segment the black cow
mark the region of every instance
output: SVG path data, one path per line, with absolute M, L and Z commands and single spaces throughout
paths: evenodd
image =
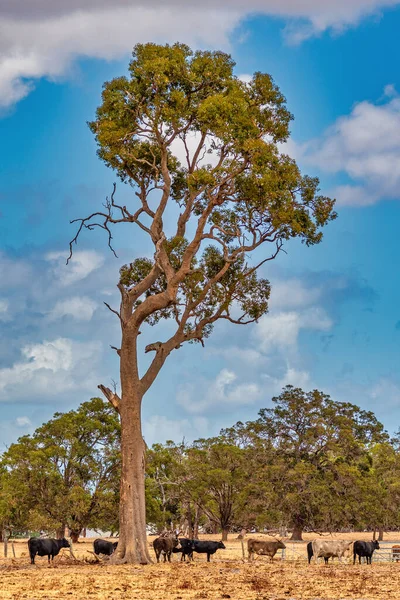
M 153 541 L 153 546 L 156 556 L 157 562 L 159 562 L 160 555 L 163 554 L 164 558 L 164 562 L 166 562 L 167 557 L 169 562 L 171 562 L 171 555 L 173 551 L 178 545 L 179 541 L 177 536 L 160 536 Z
M 118 545 L 118 542 L 113 542 L 113 543 L 109 541 L 101 539 L 97 539 L 93 542 L 94 550 L 95 554 L 99 555 L 100 554 L 108 555 L 109 556 L 113 554 L 116 549 Z
M 313 556 L 313 552 L 312 543 L 311 541 L 307 544 L 307 548 L 308 562 L 310 565 L 311 559 Z M 324 561 L 326 565 L 327 563 L 328 565 L 329 557 L 324 557 Z
M 48 556 L 48 561 L 50 564 L 50 556 L 52 561 L 55 556 L 59 554 L 61 548 L 69 548 L 70 546 L 69 542 L 65 538 L 59 539 L 55 539 L 51 538 L 47 539 L 31 538 L 28 541 L 29 552 L 31 560 L 31 564 L 35 564 L 35 558 L 36 554 L 40 556 Z
M 353 564 L 355 564 L 357 554 L 359 558 L 359 562 L 361 565 L 361 557 L 366 557 L 367 564 L 371 564 L 372 556 L 375 550 L 380 548 L 379 544 L 377 540 L 369 542 L 361 541 L 355 541 L 353 548 Z
M 215 541 L 205 541 L 193 540 L 193 550 L 197 553 L 207 553 L 207 561 L 210 562 L 210 556 L 215 553 L 219 549 L 225 549 L 225 546 L 222 541 L 217 542 Z
M 175 553 L 182 553 L 181 560 L 182 561 L 186 561 L 186 556 L 188 556 L 189 560 L 193 560 L 194 540 L 193 540 L 186 538 L 179 538 L 179 542 L 180 546 L 179 547 L 173 548 L 172 552 Z

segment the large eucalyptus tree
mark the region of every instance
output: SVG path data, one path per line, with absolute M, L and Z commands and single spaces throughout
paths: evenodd
M 104 85 L 101 105 L 90 127 L 97 140 L 99 157 L 133 188 L 132 202 L 127 205 L 118 203 L 114 191 L 103 210 L 76 221 L 80 225 L 71 245 L 85 228 L 100 227 L 107 232 L 111 246 L 113 226 L 122 223 L 141 230 L 147 235 L 153 247 L 153 258 L 133 257 L 130 264 L 122 266 L 118 286 L 121 296 L 119 316 L 122 338 L 118 352 L 120 359 L 121 397 L 105 386 L 99 386 L 120 415 L 122 430 L 122 464 L 120 518 L 120 540 L 114 561 L 150 563 L 145 532 L 144 444 L 141 428 L 141 408 L 143 398 L 155 380 L 170 353 L 187 342 L 204 342 L 219 319 L 244 326 L 255 321 L 267 312 L 270 285 L 267 279 L 258 277 L 258 268 L 277 257 L 286 241 L 298 237 L 309 246 L 322 240 L 321 228 L 336 216 L 333 210 L 334 201 L 318 194 L 318 180 L 301 174 L 294 160 L 281 152 L 279 145 L 287 140 L 292 117 L 286 107 L 284 97 L 269 75 L 257 72 L 247 84 L 233 75 L 234 61 L 223 52 L 192 51 L 185 45 L 162 46 L 151 43 L 134 47 L 128 76 L 116 78 Z M 176 327 L 170 338 L 147 345 L 146 352 L 155 352 L 147 370 L 140 372 L 137 339 L 145 324 L 156 325 L 161 318 L 170 318 Z

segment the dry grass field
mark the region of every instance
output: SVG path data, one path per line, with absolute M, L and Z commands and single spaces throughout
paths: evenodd
M 0 600 L 57 600 L 70 598 L 74 600 L 168 600 L 217 599 L 229 598 L 239 600 L 334 600 L 400 600 L 400 563 L 376 563 L 369 566 L 365 564 L 352 566 L 352 561 L 340 564 L 337 560 L 327 566 L 320 564 L 306 564 L 306 544 L 296 544 L 297 559 L 284 561 L 276 557 L 272 565 L 266 557 L 260 557 L 251 564 L 243 562 L 240 541 L 232 534 L 224 550 L 219 550 L 211 559 L 211 563 L 207 563 L 205 555 L 195 555 L 194 563 L 179 563 L 179 555 L 174 555 L 172 563 L 143 566 L 112 566 L 105 563 L 89 564 L 84 561 L 94 559 L 91 553 L 93 540 L 85 540 L 74 546 L 74 552 L 79 562 L 74 562 L 65 549 L 54 561 L 54 565 L 48 567 L 47 558 L 36 557 L 36 566 L 30 565 L 26 541 L 14 541 L 15 559 L 9 545 L 9 558 L 0 558 Z M 371 539 L 370 534 L 361 533 L 334 536 L 341 539 Z M 400 539 L 399 533 L 384 536 L 387 541 Z M 208 539 L 219 539 L 218 536 L 201 536 Z M 307 535 L 306 542 L 316 536 Z

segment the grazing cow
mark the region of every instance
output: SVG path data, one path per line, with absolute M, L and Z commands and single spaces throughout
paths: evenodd
M 222 541 L 206 541 L 192 540 L 193 544 L 193 551 L 197 553 L 207 553 L 207 562 L 210 562 L 210 556 L 215 553 L 219 549 L 225 549 L 225 546 Z
M 278 549 L 285 549 L 286 547 L 284 543 L 280 540 L 272 541 L 267 541 L 252 539 L 248 539 L 247 545 L 248 553 L 248 557 L 250 561 L 254 558 L 254 554 L 261 555 L 265 555 L 269 556 L 271 561 L 272 561 Z
M 35 558 L 36 554 L 40 556 L 48 556 L 48 561 L 50 564 L 50 556 L 53 562 L 54 556 L 58 555 L 62 547 L 63 548 L 69 548 L 70 546 L 69 542 L 65 538 L 59 539 L 55 539 L 51 538 L 47 539 L 34 538 L 30 538 L 28 541 L 29 552 L 31 560 L 31 564 L 35 564 Z
M 175 548 L 173 548 L 172 552 L 175 553 L 182 553 L 181 560 L 181 562 L 186 560 L 186 556 L 188 556 L 188 559 L 193 561 L 194 540 L 193 540 L 186 538 L 179 538 L 179 542 L 180 546 Z
M 108 555 L 109 556 L 113 554 L 116 549 L 118 545 L 118 542 L 113 542 L 113 543 L 109 541 L 101 539 L 97 539 L 93 542 L 94 550 L 95 554 L 99 555 L 100 554 Z
M 320 557 L 327 558 L 334 557 L 338 557 L 340 562 L 345 553 L 349 551 L 352 541 L 336 540 L 314 540 L 312 543 L 312 550 L 316 560 Z
M 308 542 L 307 547 L 308 563 L 310 564 L 312 556 L 313 556 L 312 541 Z M 324 557 L 325 564 L 328 564 L 329 558 L 330 557 Z
M 398 562 L 399 562 L 400 558 L 400 545 L 393 545 L 391 549 L 392 551 L 392 560 Z
M 353 549 L 353 565 L 356 561 L 357 554 L 359 558 L 359 564 L 361 564 L 361 557 L 366 557 L 367 564 L 371 564 L 372 559 L 372 555 L 376 549 L 380 548 L 379 544 L 377 540 L 369 542 L 361 541 L 355 541 Z
M 173 549 L 177 547 L 179 543 L 178 537 L 176 536 L 161 536 L 157 538 L 153 541 L 153 546 L 156 556 L 157 562 L 159 562 L 160 555 L 163 554 L 164 558 L 164 563 L 168 557 L 168 561 L 171 562 L 171 556 Z

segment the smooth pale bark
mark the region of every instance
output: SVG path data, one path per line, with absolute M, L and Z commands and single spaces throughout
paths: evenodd
M 121 423 L 121 472 L 120 495 L 120 533 L 118 547 L 111 560 L 116 563 L 147 564 L 152 562 L 149 552 L 146 533 L 145 488 L 145 445 L 142 434 L 141 425 L 141 412 L 142 396 L 136 358 L 136 335 L 123 332 L 120 367 L 121 371 L 121 385 L 122 393 L 119 408 Z

